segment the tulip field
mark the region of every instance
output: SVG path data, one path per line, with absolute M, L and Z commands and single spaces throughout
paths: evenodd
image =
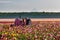
M 18 26 L 12 26 L 11 28 L 10 24 L 6 25 L 8 24 L 0 24 L 0 40 L 60 40 L 60 21 L 40 21 L 38 22 L 33 22 L 32 25 Z

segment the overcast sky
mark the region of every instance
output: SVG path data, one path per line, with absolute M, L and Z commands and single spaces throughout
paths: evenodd
M 60 11 L 60 0 L 0 0 L 0 11 Z

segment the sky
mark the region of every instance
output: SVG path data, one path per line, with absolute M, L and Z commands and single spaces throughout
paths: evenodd
M 60 0 L 0 0 L 0 11 L 8 11 L 6 12 L 11 11 L 16 11 L 14 12 L 21 11 L 60 11 Z

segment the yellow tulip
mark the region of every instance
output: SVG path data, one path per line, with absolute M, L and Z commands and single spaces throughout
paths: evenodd
M 16 39 L 18 38 L 14 37 L 15 40 L 18 40 Z
M 5 32 L 5 34 L 8 34 L 8 32 Z
M 17 35 L 18 34 L 13 33 L 11 34 L 13 37 Z

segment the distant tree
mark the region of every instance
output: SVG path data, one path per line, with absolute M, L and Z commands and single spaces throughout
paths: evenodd
M 45 11 L 42 12 L 45 13 Z

